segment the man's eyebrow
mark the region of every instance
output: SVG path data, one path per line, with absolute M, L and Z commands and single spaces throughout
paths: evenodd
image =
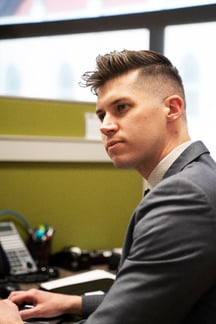
M 96 109 L 96 113 L 95 111 L 96 115 L 98 115 L 104 112 L 104 110 L 100 108 Z
M 111 107 L 117 105 L 117 104 L 123 102 L 121 101 L 127 100 L 127 97 L 121 97 L 119 98 L 114 100 L 108 105 Z M 99 108 L 95 110 L 96 115 L 98 115 L 104 113 L 105 110 L 103 108 Z
M 115 105 L 119 103 L 120 102 L 125 101 L 123 100 L 127 100 L 127 97 L 121 97 L 117 99 L 112 102 L 111 105 Z
M 113 100 L 109 105 L 109 106 L 113 106 L 119 103 L 120 102 L 125 101 L 123 100 L 127 100 L 127 97 L 120 97 L 120 98 Z M 99 114 L 104 112 L 105 111 L 101 108 L 97 108 L 99 109 L 96 109 L 96 114 Z

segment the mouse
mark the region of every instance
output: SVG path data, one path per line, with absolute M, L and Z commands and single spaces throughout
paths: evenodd
M 20 305 L 19 306 L 19 310 L 22 310 L 31 309 L 35 306 L 28 304 L 22 304 Z
M 20 286 L 16 283 L 12 283 L 6 282 L 8 283 L 2 284 L 0 286 L 0 298 L 4 298 L 3 299 L 8 297 L 11 292 L 15 291 L 20 290 Z

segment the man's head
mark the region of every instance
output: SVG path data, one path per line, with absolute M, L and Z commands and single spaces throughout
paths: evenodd
M 95 71 L 85 73 L 83 77 L 85 86 L 90 86 L 92 90 L 97 96 L 97 103 L 96 112 L 102 123 L 100 129 L 102 134 L 102 138 L 107 152 L 116 167 L 123 168 L 136 168 L 146 179 L 152 170 L 173 148 L 189 139 L 186 122 L 185 111 L 185 99 L 184 90 L 181 78 L 177 70 L 166 57 L 158 53 L 151 51 L 129 51 L 125 50 L 120 52 L 115 52 L 97 57 Z

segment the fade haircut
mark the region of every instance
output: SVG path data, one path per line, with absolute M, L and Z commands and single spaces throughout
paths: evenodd
M 129 50 L 123 50 L 121 51 L 114 51 L 110 53 L 103 55 L 97 56 L 96 61 L 96 67 L 95 71 L 91 71 L 84 73 L 82 77 L 82 82 L 79 84 L 84 87 L 90 87 L 93 94 L 97 95 L 98 89 L 102 86 L 108 81 L 120 76 L 132 70 L 140 69 L 139 75 L 143 77 L 148 76 L 156 78 L 163 77 L 164 81 L 171 80 L 174 84 L 179 90 L 184 100 L 185 98 L 184 89 L 182 80 L 177 69 L 172 64 L 168 58 L 161 54 L 157 52 L 148 50 L 141 50 L 137 51 Z

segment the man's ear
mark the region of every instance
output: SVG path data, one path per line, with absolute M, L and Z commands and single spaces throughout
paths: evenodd
M 168 97 L 167 97 L 164 102 L 165 105 L 167 109 L 167 118 L 170 122 L 179 118 L 184 114 L 184 110 L 185 106 L 183 98 L 177 95 L 173 95 Z

